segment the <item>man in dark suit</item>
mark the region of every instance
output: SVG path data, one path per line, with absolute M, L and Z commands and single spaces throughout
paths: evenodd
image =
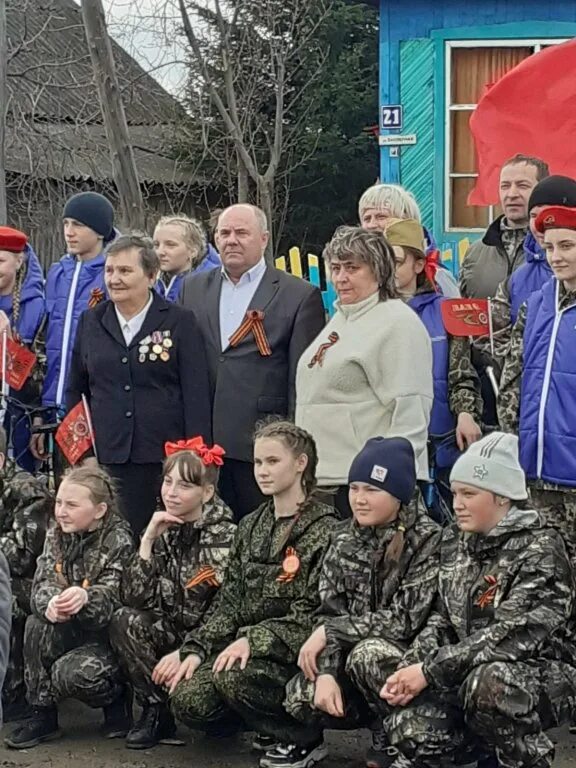
M 227 454 L 220 480 L 220 494 L 239 518 L 254 510 L 263 500 L 253 476 L 253 432 L 257 422 L 270 416 L 293 417 L 295 405 L 295 373 L 300 356 L 318 334 L 325 323 L 325 315 L 320 291 L 307 282 L 289 275 L 265 263 L 264 252 L 269 238 L 265 213 L 254 206 L 243 204 L 226 208 L 219 217 L 215 238 L 223 264 L 223 269 L 187 277 L 180 293 L 180 304 L 193 310 L 205 340 L 213 403 L 213 439 L 225 448 Z

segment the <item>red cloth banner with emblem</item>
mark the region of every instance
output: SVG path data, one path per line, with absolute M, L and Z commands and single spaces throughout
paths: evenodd
M 55 436 L 56 441 L 70 465 L 75 465 L 93 446 L 93 440 L 90 419 L 85 402 L 80 401 L 66 416 L 59 426 Z
M 470 299 L 455 298 L 442 301 L 441 309 L 444 326 L 447 332 L 453 336 L 482 336 L 491 335 L 489 301 L 485 299 Z
M 17 391 L 21 390 L 27 380 L 30 376 L 37 359 L 36 355 L 27 348 L 10 338 L 6 338 L 6 354 L 4 359 L 3 340 L 0 340 L 0 355 L 5 363 L 5 373 L 2 371 L 2 377 L 9 386 Z
M 484 206 L 497 203 L 499 199 L 499 173 L 504 162 L 518 153 L 539 157 L 547 162 L 553 174 L 576 176 L 576 77 L 576 39 L 559 45 L 553 45 L 527 58 L 507 73 L 485 92 L 470 119 L 470 127 L 475 143 L 479 174 L 474 188 L 468 196 L 468 204 Z

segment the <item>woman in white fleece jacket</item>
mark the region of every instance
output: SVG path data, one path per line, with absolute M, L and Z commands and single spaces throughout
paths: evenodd
M 296 380 L 296 423 L 312 433 L 319 448 L 318 483 L 321 487 L 339 487 L 335 502 L 341 514 L 348 515 L 347 483 L 349 466 L 369 438 L 400 436 L 410 440 L 416 454 L 418 479 L 428 479 L 427 434 L 433 398 L 432 355 L 430 337 L 418 316 L 398 296 L 395 285 L 395 263 L 393 251 L 381 232 L 352 227 L 339 227 L 323 254 L 338 296 L 335 315 L 300 359 Z

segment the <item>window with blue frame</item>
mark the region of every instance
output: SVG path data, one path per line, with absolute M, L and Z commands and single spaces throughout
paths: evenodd
M 467 198 L 477 179 L 477 169 L 473 138 L 469 128 L 470 117 L 485 91 L 506 73 L 526 58 L 548 46 L 564 42 L 564 39 L 476 40 L 450 41 L 445 42 L 446 68 L 446 115 L 445 156 L 446 160 L 445 187 L 445 231 L 471 230 L 483 231 L 499 212 L 494 206 L 486 207 L 467 206 Z

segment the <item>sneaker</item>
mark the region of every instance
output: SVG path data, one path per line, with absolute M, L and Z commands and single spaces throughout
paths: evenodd
M 173 716 L 166 705 L 156 704 L 146 704 L 143 708 L 142 715 L 129 732 L 126 738 L 126 748 L 131 749 L 148 749 L 160 744 L 168 744 L 174 746 L 181 746 L 186 743 L 176 737 L 176 726 Z
M 257 752 L 266 753 L 270 751 L 274 751 L 279 745 L 278 740 L 272 737 L 257 733 L 254 737 L 252 743 L 252 749 Z
M 29 720 L 18 727 L 5 739 L 6 746 L 15 749 L 26 749 L 34 747 L 42 743 L 58 739 L 62 735 L 58 725 L 58 712 L 56 707 L 35 707 Z
M 104 716 L 104 722 L 100 730 L 101 736 L 108 739 L 125 738 L 132 727 L 132 695 L 126 690 L 122 694 L 115 702 L 103 708 Z
M 327 749 L 323 741 L 318 743 L 304 747 L 293 744 L 279 744 L 275 749 L 268 752 L 260 761 L 261 768 L 309 768 L 327 757 L 328 753 Z
M 367 750 L 366 761 L 366 768 L 389 768 L 395 761 L 398 757 L 399 753 L 397 749 L 391 746 L 389 742 L 385 731 L 381 729 L 372 732 L 372 746 Z

